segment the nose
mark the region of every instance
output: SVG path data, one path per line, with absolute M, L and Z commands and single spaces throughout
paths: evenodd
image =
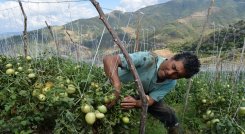
M 176 71 L 172 70 L 168 70 L 167 72 L 167 76 L 168 74 L 169 76 L 174 74 Z
M 171 78 L 175 78 L 177 73 L 177 71 L 170 69 L 172 70 L 169 70 L 166 72 L 168 77 Z

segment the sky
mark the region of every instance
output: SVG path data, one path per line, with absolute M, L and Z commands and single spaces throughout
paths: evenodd
M 21 0 L 25 12 L 27 17 L 27 31 L 38 29 L 46 26 L 45 21 L 51 26 L 54 25 L 62 25 L 77 19 L 85 18 L 89 18 L 93 17 L 98 16 L 98 13 L 94 7 L 89 0 Z M 24 27 L 24 18 L 19 5 L 18 0 L 0 0 L 0 34 L 14 32 L 19 32 L 23 31 Z M 97 0 L 105 13 L 109 13 L 113 10 L 119 10 L 125 12 L 132 12 L 144 7 L 155 4 L 164 3 L 171 0 Z

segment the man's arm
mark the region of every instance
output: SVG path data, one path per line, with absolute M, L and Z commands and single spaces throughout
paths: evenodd
M 121 67 L 121 61 L 119 55 L 113 55 L 115 56 L 110 55 L 112 56 L 105 56 L 103 59 L 104 71 L 107 76 L 110 80 L 115 89 L 114 95 L 116 96 L 115 100 L 112 101 L 108 104 L 107 105 L 108 108 L 112 107 L 116 102 L 119 98 L 120 93 L 121 89 L 121 84 L 118 74 L 118 67 Z
M 121 65 L 121 61 L 119 55 L 113 55 L 115 56 L 110 55 L 112 56 L 105 56 L 103 59 L 104 69 L 105 73 L 110 80 L 115 89 L 120 92 L 121 88 L 121 84 L 118 74 L 118 67 L 122 66 Z

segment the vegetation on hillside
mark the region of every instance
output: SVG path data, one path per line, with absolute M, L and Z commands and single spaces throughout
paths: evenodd
M 228 26 L 230 27 L 221 29 L 222 30 L 217 29 L 212 33 L 205 37 L 200 47 L 200 49 L 201 53 L 206 54 L 216 54 L 220 52 L 226 52 L 231 55 L 240 52 L 244 44 L 245 34 L 245 21 L 243 20 L 241 20 L 236 23 L 232 25 L 230 25 Z M 199 40 L 195 42 L 190 44 L 186 44 L 180 49 L 191 51 L 195 51 L 197 46 L 199 42 Z

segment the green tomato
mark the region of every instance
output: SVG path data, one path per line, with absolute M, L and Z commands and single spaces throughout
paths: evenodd
M 69 84 L 71 83 L 71 80 L 70 79 L 66 79 L 66 83 Z
M 8 63 L 10 64 L 6 64 L 6 68 L 12 68 L 12 64 Z
M 204 120 L 208 120 L 208 119 L 207 115 L 203 114 L 202 116 Z
M 106 104 L 110 102 L 110 100 L 106 95 L 104 98 L 104 103 L 106 103 Z
M 244 116 L 245 114 L 245 107 L 240 107 L 239 110 L 239 114 L 240 116 Z
M 10 75 L 15 74 L 15 70 L 13 69 L 7 69 L 6 72 L 7 75 Z
M 211 110 L 207 110 L 206 113 L 206 115 L 209 115 L 213 112 Z
M 28 78 L 30 78 L 31 79 L 36 77 L 35 73 L 30 73 L 29 75 L 28 73 Z
M 40 101 L 45 101 L 46 100 L 46 96 L 44 94 L 40 94 L 39 93 L 38 98 Z
M 206 99 L 202 99 L 202 103 L 206 104 L 205 103 L 208 101 Z
M 214 117 L 214 113 L 212 111 L 209 115 L 210 118 L 213 118 Z
M 52 101 L 55 102 L 59 101 L 59 96 L 53 96 Z
M 98 111 L 102 113 L 106 113 L 107 111 L 107 109 L 105 105 L 101 105 L 97 107 Z
M 33 71 L 33 69 L 29 69 L 31 68 L 27 69 L 28 74 L 29 73 L 32 73 Z
M 218 119 L 212 119 L 211 122 L 213 124 L 220 122 L 220 120 Z
M 59 93 L 59 96 L 64 98 L 67 97 L 68 97 L 68 93 L 66 92 L 62 92 L 64 93 Z
M 105 117 L 104 113 L 96 112 L 95 115 L 97 119 L 101 119 Z
M 109 96 L 110 101 L 112 101 L 116 99 L 116 96 L 113 94 Z
M 22 72 L 23 71 L 23 67 L 18 67 L 18 71 Z
M 30 56 L 26 56 L 26 60 L 29 61 L 33 60 L 32 59 L 32 57 Z
M 45 94 L 51 90 L 52 89 L 48 87 L 44 87 L 43 89 L 42 87 L 42 93 Z
M 84 113 L 88 113 L 92 111 L 92 109 L 90 105 L 86 104 L 85 103 L 82 107 L 81 105 L 81 111 Z
M 35 88 L 41 89 L 43 86 L 43 84 L 38 82 L 37 81 L 34 85 Z
M 128 124 L 129 122 L 129 118 L 126 116 L 125 115 L 122 119 L 122 120 L 124 124 Z
M 210 127 L 212 126 L 211 121 L 207 121 L 206 124 L 209 128 Z
M 66 87 L 66 91 L 68 94 L 72 94 L 75 93 L 76 89 L 74 85 L 70 84 L 70 86 L 69 84 L 67 89 Z
M 62 80 L 63 82 L 64 77 L 62 76 L 57 76 L 56 79 L 61 82 Z
M 94 112 L 90 112 L 85 115 L 85 119 L 87 123 L 87 124 L 92 125 L 94 124 L 96 120 L 96 116 Z
M 32 96 L 38 96 L 40 94 L 40 90 L 38 89 L 34 89 L 32 92 Z

